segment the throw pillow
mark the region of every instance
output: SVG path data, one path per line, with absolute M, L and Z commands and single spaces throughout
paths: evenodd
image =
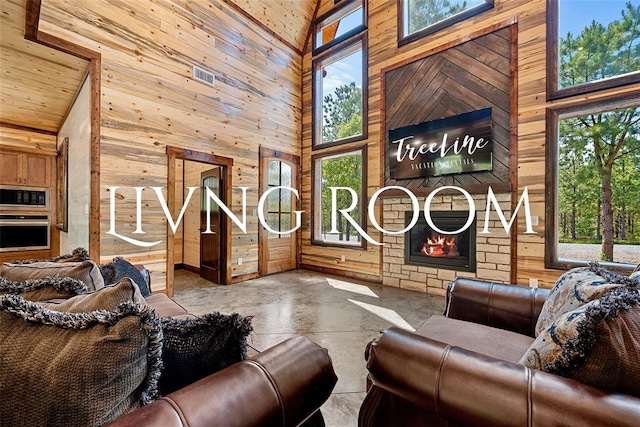
M 590 302 L 574 310 L 561 315 L 539 335 L 519 362 L 526 366 L 571 378 L 600 388 L 622 392 L 640 397 L 640 308 L 640 295 L 636 289 L 628 287 L 622 287 L 610 291 L 599 299 Z
M 146 306 L 136 286 L 126 278 L 118 284 L 93 293 L 70 298 L 57 304 L 30 302 L 18 295 L 0 295 L 0 396 L 0 412 L 3 424 L 15 426 L 57 425 L 72 426 L 98 426 L 114 420 L 126 412 L 151 401 L 157 396 L 157 382 L 160 374 L 162 343 L 162 331 L 159 319 L 153 310 Z
M 168 394 L 232 364 L 245 359 L 247 352 L 247 337 L 252 330 L 251 323 L 251 317 L 244 317 L 238 314 L 226 315 L 216 312 L 193 318 L 162 318 L 162 325 L 164 338 L 163 351 L 162 355 L 164 367 L 160 380 L 160 390 L 163 395 Z
M 21 282 L 15 282 L 0 276 L 0 294 L 12 293 L 13 294 L 19 294 L 28 301 L 40 301 L 61 298 L 65 299 L 79 294 L 83 294 L 87 292 L 87 287 L 84 283 L 70 277 L 49 277 L 36 280 L 32 279 Z
M 104 281 L 105 285 L 119 282 L 122 278 L 127 277 L 135 282 L 139 287 L 141 292 L 144 297 L 151 295 L 148 283 L 137 268 L 129 262 L 119 256 L 110 263 L 106 264 L 100 266 L 100 271 Z
M 559 316 L 583 305 L 600 297 L 610 290 L 632 284 L 629 278 L 599 267 L 595 262 L 586 267 L 574 268 L 563 274 L 556 282 L 545 302 L 537 321 L 535 331 L 536 337 L 544 330 Z
M 29 264 L 39 262 L 76 262 L 83 261 L 91 259 L 86 248 L 78 247 L 73 250 L 71 254 L 66 254 L 46 259 L 35 259 L 15 260 L 10 263 L 17 264 Z
M 31 279 L 42 279 L 48 277 L 72 277 L 86 284 L 89 291 L 93 291 L 98 290 L 104 287 L 104 282 L 98 266 L 91 259 L 79 262 L 36 262 L 27 264 L 11 263 L 3 263 L 0 269 L 0 276 L 12 281 L 20 282 Z

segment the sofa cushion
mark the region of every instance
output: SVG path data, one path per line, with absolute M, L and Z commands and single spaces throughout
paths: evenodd
M 599 299 L 589 302 L 574 310 L 561 315 L 539 335 L 519 362 L 529 367 L 572 378 L 597 387 L 640 396 L 640 295 L 636 289 L 628 287 L 622 287 L 610 291 Z
M 606 274 L 603 269 L 592 265 L 588 267 L 582 267 L 571 269 L 558 278 L 543 306 L 535 327 L 535 333 L 536 337 L 549 326 L 558 316 L 576 309 L 589 302 L 599 298 L 607 292 L 616 288 L 626 286 L 623 280 L 618 276 L 611 276 Z
M 245 359 L 247 351 L 247 337 L 252 330 L 251 323 L 251 317 L 244 317 L 238 314 L 226 315 L 217 312 L 189 318 L 179 318 L 171 317 L 161 318 L 164 338 L 163 351 L 162 355 L 164 367 L 160 380 L 160 390 L 163 394 L 167 394 L 203 378 L 232 364 Z
M 87 287 L 84 283 L 70 277 L 49 277 L 42 279 L 32 279 L 21 282 L 15 282 L 0 276 L 0 294 L 19 294 L 29 301 L 39 301 L 60 298 L 66 299 L 79 294 L 83 294 L 87 292 Z
M 533 338 L 525 335 L 480 324 L 450 318 L 440 315 L 433 315 L 417 330 L 416 334 L 448 344 L 469 350 L 498 359 L 509 361 L 514 363 L 518 361 L 533 342 Z
M 93 426 L 102 425 L 155 398 L 161 362 L 162 331 L 158 316 L 144 302 L 137 287 L 129 279 L 123 279 L 120 283 L 93 293 L 78 296 L 57 302 L 31 302 L 18 295 L 0 295 L 0 396 L 0 410 L 3 425 L 21 426 L 52 425 L 77 426 Z
M 0 269 L 0 276 L 12 281 L 20 282 L 31 279 L 40 279 L 48 277 L 71 277 L 80 281 L 86 284 L 89 291 L 93 291 L 98 290 L 104 287 L 104 282 L 98 266 L 91 260 L 76 262 L 49 262 L 47 261 L 24 264 L 20 263 L 3 263 Z
M 189 314 L 186 309 L 165 294 L 161 293 L 157 293 L 145 297 L 145 300 L 148 305 L 155 310 L 158 315 L 162 318 L 169 317 L 196 317 Z

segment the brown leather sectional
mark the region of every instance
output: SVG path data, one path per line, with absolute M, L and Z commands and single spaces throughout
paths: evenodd
M 640 398 L 599 389 L 568 378 L 528 368 L 516 363 L 532 342 L 537 318 L 549 291 L 514 285 L 496 284 L 460 278 L 449 286 L 444 316 L 434 316 L 414 333 L 391 327 L 367 347 L 366 355 L 370 386 L 359 416 L 359 426 L 640 426 Z

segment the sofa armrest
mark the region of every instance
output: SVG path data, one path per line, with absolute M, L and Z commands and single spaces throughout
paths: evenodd
M 522 426 L 529 425 L 598 425 L 638 426 L 640 419 L 640 399 L 624 395 L 607 393 L 573 380 L 485 356 L 423 337 L 391 326 L 369 346 L 367 366 L 373 386 L 369 393 L 382 390 L 410 403 L 420 410 L 456 425 Z M 371 399 L 365 398 L 360 414 L 361 426 L 372 426 L 385 415 L 382 407 L 375 412 L 381 401 L 379 396 Z
M 337 381 L 327 350 L 300 336 L 292 338 L 269 349 L 252 358 L 237 363 L 119 418 L 108 426 L 114 427 L 171 426 L 230 426 L 297 426 L 316 413 L 320 407 L 329 397 Z
M 448 317 L 508 330 L 534 337 L 536 322 L 544 303 L 550 291 L 546 289 L 531 288 L 519 285 L 503 284 L 487 282 L 471 279 L 457 278 L 448 286 L 446 305 L 444 314 Z

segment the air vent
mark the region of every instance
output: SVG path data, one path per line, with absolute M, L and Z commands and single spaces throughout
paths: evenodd
M 193 68 L 192 74 L 193 78 L 206 84 L 212 86 L 214 86 L 214 82 L 215 78 L 213 74 L 199 67 L 194 65 Z

